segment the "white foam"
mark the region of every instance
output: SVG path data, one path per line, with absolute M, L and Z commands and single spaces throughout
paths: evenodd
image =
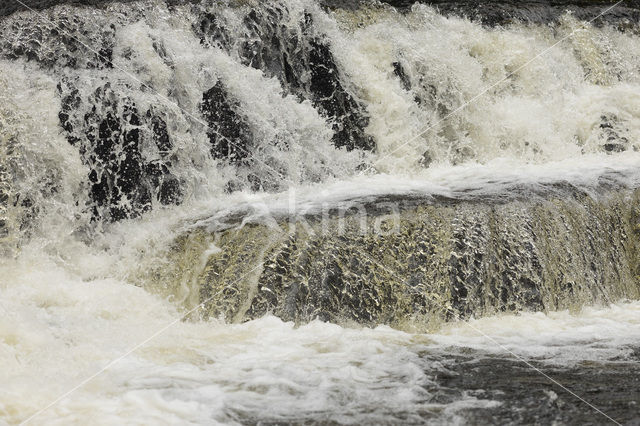
M 604 360 L 623 355 L 640 344 L 640 302 L 624 303 L 605 308 L 589 308 L 578 314 L 565 313 L 506 315 L 450 325 L 435 334 L 412 334 L 382 326 L 375 328 L 348 328 L 316 321 L 299 327 L 270 316 L 235 326 L 214 321 L 197 323 L 183 322 L 173 306 L 137 287 L 119 281 L 107 279 L 85 281 L 45 260 L 39 264 L 25 261 L 2 265 L 0 336 L 0 418 L 10 423 L 23 420 L 167 325 L 171 327 L 38 416 L 34 424 L 92 423 L 96 424 L 191 423 L 234 423 L 254 417 L 286 421 L 308 418 L 356 423 L 398 421 L 398 412 L 417 422 L 426 411 L 437 421 L 452 422 L 463 407 L 491 407 L 498 403 L 464 395 L 449 406 L 428 402 L 436 385 L 431 378 L 440 371 L 437 356 L 470 347 L 484 353 L 509 355 L 498 344 L 521 356 L 566 366 L 582 360 Z
M 441 166 L 421 171 L 409 173 L 362 175 L 347 179 L 328 181 L 321 184 L 303 185 L 291 188 L 285 192 L 276 194 L 243 192 L 230 195 L 225 202 L 207 206 L 203 204 L 202 209 L 209 209 L 209 213 L 197 213 L 198 217 L 209 217 L 191 222 L 198 226 L 209 224 L 216 226 L 217 222 L 235 213 L 243 213 L 245 221 L 263 221 L 289 215 L 314 214 L 332 209 L 362 204 L 380 197 L 410 197 L 423 198 L 427 201 L 434 196 L 469 199 L 489 196 L 508 197 L 528 196 L 531 191 L 548 189 L 552 185 L 569 183 L 582 190 L 596 192 L 603 184 L 636 189 L 640 184 L 640 153 L 625 153 L 616 155 L 593 154 L 574 159 L 569 159 L 538 164 L 525 163 L 518 160 L 503 158 L 496 159 L 486 164 L 472 163 L 459 166 Z
M 573 314 L 567 311 L 544 313 L 522 313 L 483 318 L 449 325 L 431 337 L 439 346 L 454 346 L 471 348 L 487 353 L 509 356 L 514 354 L 527 360 L 534 359 L 538 362 L 542 362 L 558 366 L 571 366 L 583 361 L 602 361 L 619 357 L 623 359 L 640 346 L 640 301 L 614 304 L 606 308 L 586 307 L 578 314 Z

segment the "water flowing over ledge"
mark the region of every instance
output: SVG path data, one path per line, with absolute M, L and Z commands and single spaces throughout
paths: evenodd
M 36 13 L 8 0 L 0 4 L 0 423 L 18 423 L 37 413 L 32 423 L 354 424 L 375 423 L 590 423 L 605 418 L 530 366 L 548 373 L 620 423 L 637 421 L 639 364 L 640 58 L 638 3 L 578 1 L 419 1 L 208 0 L 182 1 L 24 0 Z
M 640 297 L 640 207 L 637 190 L 617 189 L 591 195 L 573 186 L 564 184 L 547 189 L 546 195 L 523 193 L 506 198 L 482 199 L 376 197 L 367 201 L 350 200 L 340 208 L 312 212 L 305 217 L 251 216 L 247 212 L 219 218 L 207 226 L 202 225 L 179 237 L 169 255 L 168 270 L 158 269 L 153 277 L 168 286 L 178 300 L 185 300 L 189 309 L 204 301 L 204 317 L 222 317 L 229 321 L 241 321 L 273 314 L 288 321 L 306 322 L 316 318 L 340 323 L 357 322 L 362 324 L 435 325 L 447 320 L 507 312 L 574 309 L 593 304 L 605 304 Z
M 95 228 L 97 224 L 139 217 L 153 209 L 178 208 L 194 199 L 214 199 L 236 191 L 275 192 L 332 179 L 349 179 L 363 172 L 418 177 L 429 168 L 478 162 L 484 165 L 500 157 L 519 161 L 523 166 L 595 155 L 624 157 L 639 148 L 637 30 L 606 22 L 590 23 L 570 13 L 560 11 L 553 23 L 515 22 L 493 29 L 418 2 L 408 9 L 369 4 L 335 10 L 310 0 L 282 0 L 274 2 L 109 2 L 99 8 L 75 7 L 64 3 L 37 13 L 23 10 L 0 20 L 0 60 L 2 167 L 10 177 L 2 181 L 2 233 L 20 239 L 45 222 L 73 216 L 75 228 Z
M 275 312 L 287 319 L 357 320 L 364 323 L 393 322 L 421 314 L 427 321 L 521 309 L 552 309 L 635 296 L 634 224 L 640 126 L 637 27 L 621 25 L 623 13 L 636 13 L 632 3 L 622 5 L 598 23 L 560 9 L 552 20 L 516 18 L 502 27 L 447 12 L 447 4 L 465 8 L 466 2 L 407 5 L 354 2 L 338 7 L 309 0 L 282 0 L 274 2 L 166 2 L 160 1 L 106 2 L 95 8 L 62 3 L 39 13 L 21 10 L 0 19 L 0 108 L 1 174 L 0 247 L 14 257 L 31 244 L 69 262 L 70 247 L 87 246 L 87 252 L 122 256 L 117 233 L 119 221 L 140 234 L 154 215 L 176 216 L 191 224 L 245 196 L 279 198 L 294 191 L 339 189 L 325 221 L 311 215 L 309 228 L 280 226 L 278 231 L 250 220 L 241 203 L 228 208 L 245 227 L 184 232 L 166 230 L 175 245 L 153 249 L 178 258 L 163 294 L 192 304 L 223 294 L 209 314 L 237 321 Z M 393 202 L 399 209 L 399 229 L 384 236 L 349 229 L 326 236 L 317 227 L 357 226 L 358 216 L 339 217 L 346 201 L 364 208 L 375 223 Z M 204 251 L 198 248 L 218 232 L 228 246 L 204 261 L 203 270 L 191 270 Z M 148 282 L 138 264 L 124 256 L 118 274 Z M 249 266 L 260 268 L 251 281 L 231 284 L 228 277 Z M 376 270 L 371 263 L 390 260 L 400 271 Z M 187 295 L 170 294 L 169 288 L 182 288 L 189 279 Z M 267 269 L 280 264 L 272 277 Z M 216 207 L 192 213 L 203 205 Z

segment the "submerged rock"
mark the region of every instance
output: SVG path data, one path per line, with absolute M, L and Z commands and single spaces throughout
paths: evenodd
M 640 191 L 618 190 L 595 197 L 570 186 L 558 185 L 558 193 L 494 200 L 458 199 L 420 200 L 396 199 L 394 205 L 400 206 L 400 214 L 389 215 L 388 200 L 377 200 L 360 209 L 333 212 L 323 219 L 313 215 L 295 220 L 277 219 L 278 227 L 254 223 L 215 232 L 202 228 L 178 238 L 170 255 L 169 277 L 191 284 L 191 306 L 204 303 L 204 317 L 223 317 L 231 321 L 245 321 L 271 313 L 287 321 L 305 322 L 316 318 L 336 322 L 352 321 L 370 325 L 384 323 L 402 326 L 406 323 L 427 325 L 453 319 L 525 310 L 576 309 L 588 304 L 612 302 L 640 296 L 640 236 L 639 225 Z M 368 211 L 366 218 L 357 212 Z

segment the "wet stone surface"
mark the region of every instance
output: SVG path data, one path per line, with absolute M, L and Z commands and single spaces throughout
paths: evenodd
M 170 173 L 172 142 L 168 134 L 166 121 L 151 108 L 145 112 L 141 111 L 131 99 L 111 87 L 109 83 L 97 88 L 89 99 L 82 99 L 76 86 L 81 83 L 65 80 L 57 86 L 63 103 L 59 115 L 60 123 L 69 143 L 78 149 L 84 163 L 89 167 L 88 186 L 91 201 L 88 207 L 95 219 L 105 219 L 114 221 L 130 217 L 135 217 L 148 210 L 156 201 L 164 205 L 181 203 L 182 195 L 178 179 Z M 154 146 L 157 151 L 157 158 L 151 160 L 143 158 L 141 147 L 145 140 Z
M 337 148 L 373 150 L 375 144 L 373 139 L 364 132 L 370 121 L 365 106 L 349 89 L 325 35 L 316 27 L 312 14 L 306 11 L 296 25 L 284 23 L 296 19 L 285 3 L 274 2 L 261 4 L 257 7 L 245 10 L 240 31 L 229 24 L 225 24 L 223 16 L 210 13 L 202 13 L 199 22 L 194 24 L 194 32 L 200 36 L 203 44 L 210 47 L 218 46 L 229 52 L 235 52 L 240 58 L 243 64 L 261 70 L 268 76 L 278 78 L 285 92 L 296 95 L 301 101 L 308 99 L 331 124 L 335 132 L 332 141 Z

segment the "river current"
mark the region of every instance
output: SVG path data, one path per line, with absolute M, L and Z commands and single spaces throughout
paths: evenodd
M 607 424 L 637 424 L 640 414 L 640 119 L 640 29 L 637 3 L 489 2 L 485 10 L 468 2 L 207 1 L 46 2 L 9 0 L 0 15 L 0 424 Z M 382 218 L 396 219 L 397 232 L 385 229 Z M 349 226 L 364 217 L 364 230 Z M 304 218 L 306 228 L 289 225 Z

